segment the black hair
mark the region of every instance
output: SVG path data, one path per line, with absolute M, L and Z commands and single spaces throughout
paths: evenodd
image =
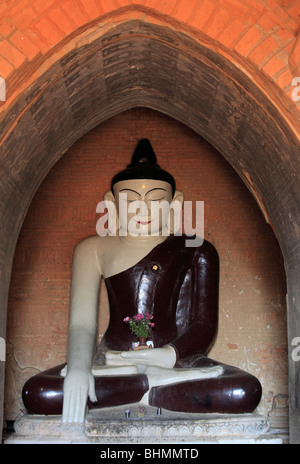
M 171 185 L 172 189 L 172 193 L 174 196 L 175 188 L 175 181 L 172 175 L 160 167 L 157 163 L 157 159 L 149 139 L 141 139 L 138 143 L 132 157 L 131 162 L 125 169 L 114 176 L 111 183 L 111 189 L 113 192 L 113 187 L 116 183 L 124 180 L 137 179 L 148 179 L 165 181 Z

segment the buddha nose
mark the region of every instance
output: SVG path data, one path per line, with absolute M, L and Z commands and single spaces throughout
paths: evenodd
M 140 200 L 138 204 L 138 215 L 142 217 L 150 217 L 151 213 L 151 202 L 146 200 Z
M 147 200 L 145 201 L 148 215 L 149 217 L 151 214 L 151 200 Z

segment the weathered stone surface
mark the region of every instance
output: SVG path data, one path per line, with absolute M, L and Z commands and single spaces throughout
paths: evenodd
M 205 441 L 217 442 L 223 439 L 233 440 L 238 439 L 257 439 L 265 435 L 269 428 L 269 422 L 265 417 L 254 414 L 229 415 L 217 414 L 185 414 L 162 410 L 161 415 L 157 415 L 157 408 L 144 407 L 141 418 L 140 408 L 137 404 L 112 408 L 107 408 L 97 411 L 90 411 L 84 425 L 68 424 L 61 424 L 61 416 L 44 417 L 32 415 L 26 415 L 17 420 L 15 424 L 16 433 L 8 439 L 6 443 L 12 443 L 17 441 L 32 442 L 49 441 L 66 442 L 107 443 L 195 443 Z M 130 416 L 126 418 L 125 411 L 130 410 Z

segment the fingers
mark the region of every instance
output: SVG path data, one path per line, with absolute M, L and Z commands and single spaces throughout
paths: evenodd
M 62 422 L 67 423 L 80 423 L 84 422 L 86 405 L 87 401 L 87 397 L 86 392 L 81 389 L 80 388 L 79 392 L 74 393 L 70 392 L 70 394 L 64 399 L 63 410 Z
M 126 358 L 130 359 L 143 357 L 143 358 L 147 356 L 148 350 L 142 350 L 138 351 L 129 351 L 121 352 L 120 356 L 122 357 L 120 358 Z
M 69 418 L 70 404 L 71 396 L 67 395 L 66 394 L 64 390 L 63 410 L 62 417 L 62 422 L 64 423 L 69 422 Z
M 63 404 L 62 423 L 83 423 L 85 419 L 85 415 L 88 395 L 90 390 L 92 398 L 98 400 L 96 399 L 95 388 L 91 381 L 90 383 L 85 383 L 76 387 L 69 386 L 67 382 L 64 388 L 64 397 Z
M 142 350 L 138 351 L 134 351 L 122 352 L 120 356 L 122 361 L 122 364 L 126 364 L 129 365 L 133 363 L 134 364 L 143 364 L 152 365 L 153 363 L 153 350 Z
M 98 402 L 97 395 L 96 397 L 95 384 L 95 380 L 93 376 L 91 375 L 89 379 L 89 398 L 91 402 Z
M 170 346 L 164 346 L 166 347 L 141 350 L 122 351 L 124 352 L 119 351 L 115 352 L 111 351 L 106 354 L 106 364 L 109 366 L 122 366 L 137 365 L 141 364 L 149 366 L 151 365 L 162 366 L 160 367 L 171 368 L 175 366 L 176 360 L 176 353 L 174 349 Z
M 86 389 L 81 388 L 80 391 L 80 395 L 79 400 L 77 403 L 75 411 L 76 411 L 75 416 L 75 422 L 78 422 L 83 423 L 85 419 L 86 408 L 87 404 L 87 397 L 88 397 Z
M 109 366 L 118 366 L 126 364 L 125 362 L 124 364 L 124 360 L 121 355 L 123 353 L 120 351 L 108 351 L 106 354 L 106 365 Z
M 95 389 L 95 379 L 91 373 L 75 372 L 65 378 L 64 385 L 64 395 L 63 406 L 62 423 L 84 423 L 88 396 L 92 402 L 98 402 Z

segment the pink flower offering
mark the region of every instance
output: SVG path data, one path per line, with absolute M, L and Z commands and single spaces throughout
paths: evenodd
M 147 338 L 149 334 L 149 331 L 156 325 L 152 322 L 149 321 L 153 319 L 153 315 L 147 312 L 143 314 L 140 313 L 135 315 L 131 317 L 127 316 L 122 320 L 126 323 L 129 324 L 131 332 L 137 336 L 138 337 L 145 337 Z

